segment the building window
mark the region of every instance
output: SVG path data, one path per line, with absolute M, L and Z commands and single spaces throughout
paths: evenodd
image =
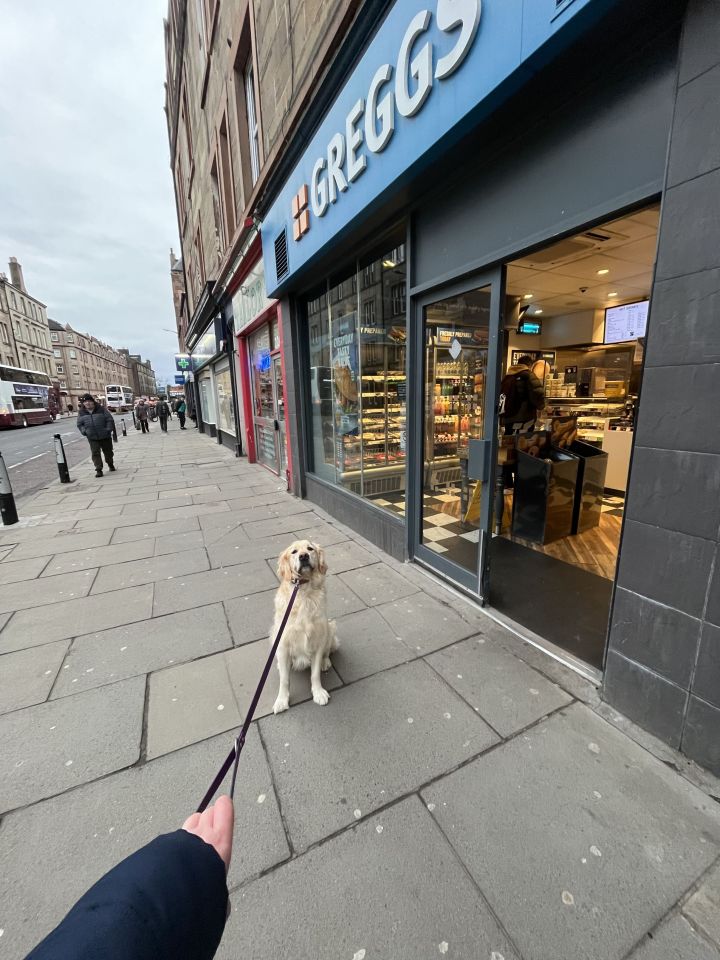
M 22 311 L 25 316 L 28 316 L 27 306 L 25 300 L 21 298 L 21 303 Z
M 244 80 L 250 159 L 252 184 L 254 185 L 259 176 L 260 170 L 259 135 L 255 98 L 254 81 L 254 73 L 251 59 L 249 59 L 244 71 Z
M 60 382 L 60 386 L 62 389 L 66 389 L 67 386 L 66 381 L 62 380 Z
M 9 336 L 8 329 L 5 323 L 1 323 L 3 342 L 9 345 Z
M 59 335 L 58 333 L 53 331 L 50 335 L 50 338 L 52 342 L 59 342 Z
M 226 230 L 227 244 L 231 241 L 236 229 L 235 199 L 233 183 L 232 150 L 226 113 L 224 113 L 218 132 L 218 139 L 220 162 L 220 179 L 223 213 Z
M 74 343 L 74 336 L 71 334 L 67 334 L 66 339 L 68 343 Z
M 369 500 L 377 499 L 386 510 L 394 495 L 404 495 L 406 438 L 406 340 L 405 317 L 392 314 L 393 288 L 406 285 L 405 263 L 390 252 L 362 259 L 338 277 L 330 280 L 306 304 L 308 339 L 312 461 L 315 474 Z M 390 241 L 384 249 L 395 252 Z
M 62 352 L 58 349 L 54 349 L 53 352 L 54 357 L 58 359 L 62 359 Z
M 79 369 L 77 366 L 73 366 L 72 369 L 72 374 L 77 375 L 79 375 Z
M 65 373 L 64 372 L 64 366 L 61 364 L 56 364 L 56 373 L 61 374 Z
M 12 307 L 17 310 L 17 302 L 15 294 L 13 291 L 10 291 L 10 296 Z
M 70 350 L 69 353 L 70 358 L 72 359 L 76 359 L 76 351 L 74 350 Z
M 222 255 L 227 245 L 220 193 L 217 157 L 214 157 L 211 168 L 210 175 L 214 225 L 215 237 L 216 259 L 218 266 L 222 258 Z

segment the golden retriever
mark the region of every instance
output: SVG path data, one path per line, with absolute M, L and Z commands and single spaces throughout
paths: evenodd
M 307 540 L 301 540 L 293 543 L 281 553 L 278 563 L 278 575 L 281 581 L 275 597 L 275 615 L 270 638 L 273 644 L 285 612 L 296 580 L 301 582 L 291 614 L 286 626 L 276 654 L 280 680 L 278 694 L 273 710 L 275 714 L 287 710 L 289 705 L 289 683 L 290 669 L 301 670 L 310 667 L 312 696 L 315 704 L 326 705 L 330 696 L 321 684 L 321 672 L 331 667 L 330 655 L 338 646 L 334 622 L 327 621 L 325 579 L 327 569 L 324 553 L 321 547 Z

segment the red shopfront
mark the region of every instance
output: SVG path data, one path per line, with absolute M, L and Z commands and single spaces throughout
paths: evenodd
M 259 462 L 279 476 L 291 479 L 287 450 L 287 414 L 282 327 L 279 302 L 266 299 L 263 260 L 257 259 L 244 277 L 232 298 L 235 331 L 237 336 L 239 375 L 239 396 L 244 444 L 249 462 Z

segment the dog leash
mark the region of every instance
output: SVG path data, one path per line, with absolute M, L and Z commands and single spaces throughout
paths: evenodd
M 305 581 L 296 576 L 291 582 L 294 586 L 284 615 L 254 695 L 245 720 L 230 752 L 226 758 L 197 809 L 198 814 L 204 812 L 224 779 L 232 764 L 233 768 L 230 791 L 230 796 L 233 800 L 240 755 L 245 744 L 245 739 L 267 679 L 274 658 L 292 609 L 299 588 Z

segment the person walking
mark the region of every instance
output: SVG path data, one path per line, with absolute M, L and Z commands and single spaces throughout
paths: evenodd
M 82 435 L 86 437 L 90 445 L 92 460 L 96 470 L 96 477 L 103 477 L 103 456 L 110 472 L 115 472 L 112 434 L 114 426 L 114 419 L 107 410 L 99 405 L 91 394 L 87 393 L 80 398 L 81 407 L 78 414 L 77 426 Z
M 148 414 L 148 408 L 144 399 L 141 399 L 136 406 L 135 413 L 137 419 L 141 427 L 142 433 L 149 433 Z
M 168 417 L 170 416 L 170 409 L 167 403 L 164 399 L 160 399 L 155 406 L 161 429 L 163 432 L 167 432 Z
M 185 424 L 186 412 L 187 406 L 183 397 L 179 402 L 176 410 L 180 424 L 180 430 L 186 430 Z

